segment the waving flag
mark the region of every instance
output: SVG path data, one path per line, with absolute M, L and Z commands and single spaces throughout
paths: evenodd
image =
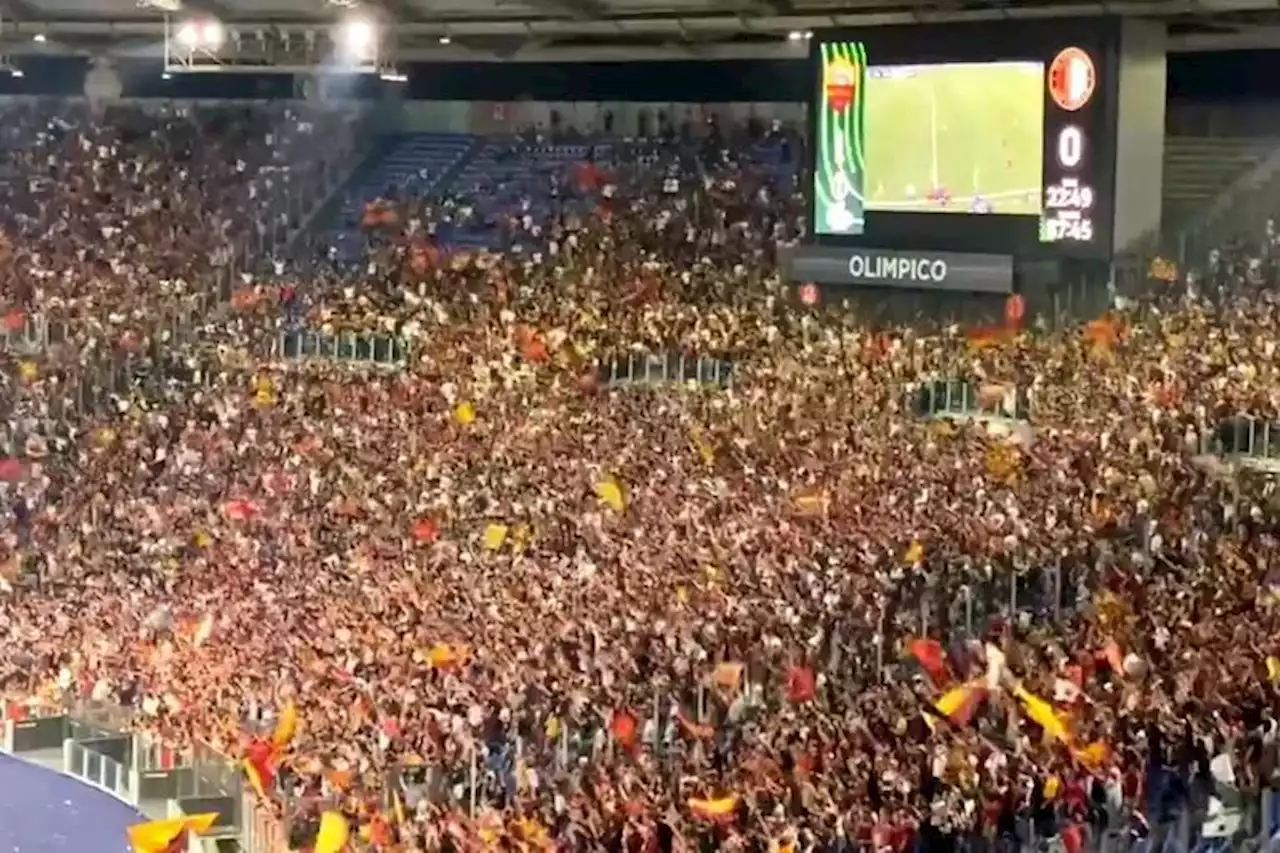
M 988 696 L 984 681 L 976 680 L 949 690 L 936 700 L 933 706 L 934 710 L 953 725 L 959 728 L 967 725 L 982 702 Z
M 600 501 L 617 513 L 623 512 L 626 506 L 624 494 L 622 488 L 616 479 L 611 476 L 605 476 L 595 487 L 595 492 Z
M 281 757 L 292 742 L 297 732 L 298 720 L 296 707 L 291 701 L 281 709 L 280 716 L 269 740 L 258 737 L 252 739 L 241 762 L 242 768 L 251 787 L 260 798 L 267 799 L 274 786 L 277 766 Z
M 259 799 L 269 799 L 270 793 L 274 786 L 275 774 L 275 765 L 270 746 L 266 742 L 256 739 L 250 746 L 241 762 L 242 768 L 251 787 Z
M 1104 742 L 1099 741 L 1080 748 L 1070 750 L 1074 759 L 1091 772 L 1097 772 L 1110 760 L 1110 747 Z
M 293 702 L 289 702 L 283 709 L 272 736 L 271 741 L 274 751 L 283 751 L 292 741 L 296 733 L 298 721 L 296 707 Z
M 424 517 L 415 522 L 411 529 L 411 535 L 415 543 L 419 545 L 431 544 L 437 540 L 439 535 L 439 528 L 437 523 L 433 519 Z
M 483 535 L 483 543 L 485 548 L 490 551 L 499 551 L 507 539 L 508 533 L 508 529 L 507 525 L 498 523 L 491 523 L 486 526 Z
M 610 724 L 610 732 L 620 745 L 625 749 L 629 750 L 636 744 L 638 733 L 638 721 L 634 712 L 626 708 L 621 708 L 613 712 Z
M 257 506 L 251 501 L 245 500 L 234 500 L 228 502 L 224 507 L 224 513 L 230 519 L 240 521 L 248 520 L 257 514 L 258 510 Z
M 716 822 L 728 822 L 733 820 L 736 811 L 738 800 L 737 796 L 729 796 L 711 800 L 691 798 L 688 802 L 689 807 L 694 816 L 701 819 Z
M 1071 739 L 1069 730 L 1065 721 L 1055 711 L 1050 703 L 1027 691 L 1019 684 L 1014 693 L 1027 715 L 1044 730 L 1045 734 L 1063 743 L 1069 744 Z
M 816 693 L 816 678 L 811 668 L 796 665 L 790 668 L 788 673 L 787 690 L 788 701 L 795 703 L 802 703 L 812 701 Z
M 908 653 L 915 658 L 936 686 L 942 686 L 949 680 L 945 657 L 945 651 L 940 643 L 936 640 L 925 638 L 919 638 L 909 641 L 907 649 Z
M 130 844 L 135 853 L 178 853 L 186 847 L 189 834 L 200 834 L 208 832 L 218 816 L 212 813 L 205 813 L 149 822 L 129 827 L 127 831 Z
M 350 830 L 349 825 L 345 817 L 336 811 L 327 811 L 322 814 L 314 846 L 314 853 L 340 853 L 347 844 Z

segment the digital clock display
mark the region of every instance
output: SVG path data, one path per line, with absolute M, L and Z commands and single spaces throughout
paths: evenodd
M 1040 240 L 1046 243 L 1094 245 L 1099 236 L 1095 223 L 1095 207 L 1098 201 L 1092 128 L 1095 109 L 1091 109 L 1098 84 L 1097 67 L 1089 52 L 1071 45 L 1059 51 L 1050 64 L 1046 76 L 1046 146 Z

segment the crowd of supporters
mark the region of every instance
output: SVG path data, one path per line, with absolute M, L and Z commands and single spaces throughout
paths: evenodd
M 998 334 L 943 325 L 877 326 L 836 304 L 800 307 L 779 278 L 776 253 L 805 234 L 799 185 L 754 162 L 754 147 L 712 137 L 614 146 L 610 160 L 561 178 L 564 199 L 537 222 L 521 208 L 491 211 L 511 252 L 450 252 L 434 235 L 476 199 L 398 199 L 355 270 L 327 261 L 266 270 L 235 256 L 246 229 L 273 227 L 264 190 L 281 126 L 258 114 L 212 110 L 184 116 L 25 114 L 6 124 L 5 245 L 7 457 L 1 463 L 6 524 L 0 558 L 0 693 L 15 714 L 88 702 L 126 706 L 136 727 L 182 750 L 205 744 L 247 762 L 295 845 L 311 846 L 322 811 L 346 814 L 356 846 L 382 850 L 879 850 L 1180 849 L 1270 835 L 1279 673 L 1273 484 L 1222 455 L 1278 419 L 1270 247 L 1236 246 L 1203 273 L 1074 324 L 1021 315 L 1014 300 Z M 167 299 L 225 293 L 178 333 L 156 320 Z M 297 732 L 281 750 L 262 749 L 283 708 L 297 711 Z M 125 352 L 131 370 L 106 388 L 95 371 Z M 21 332 L 55 315 L 69 331 L 59 339 Z M 359 357 L 359 346 L 385 337 L 396 358 Z M 302 336 L 314 358 L 288 357 Z

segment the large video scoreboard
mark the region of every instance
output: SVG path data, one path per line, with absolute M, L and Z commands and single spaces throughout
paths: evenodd
M 812 43 L 814 99 L 810 112 L 812 148 L 811 223 L 818 244 L 830 246 L 1011 254 L 1027 257 L 1105 258 L 1112 250 L 1119 22 L 1081 19 L 881 28 L 816 33 Z

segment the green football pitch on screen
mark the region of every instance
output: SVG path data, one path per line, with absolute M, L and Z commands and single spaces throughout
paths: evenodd
M 866 72 L 863 139 L 865 158 L 861 187 L 865 209 L 876 211 L 1040 214 L 1042 201 L 1043 115 L 1044 66 L 1037 62 L 974 63 L 907 66 L 870 66 Z

